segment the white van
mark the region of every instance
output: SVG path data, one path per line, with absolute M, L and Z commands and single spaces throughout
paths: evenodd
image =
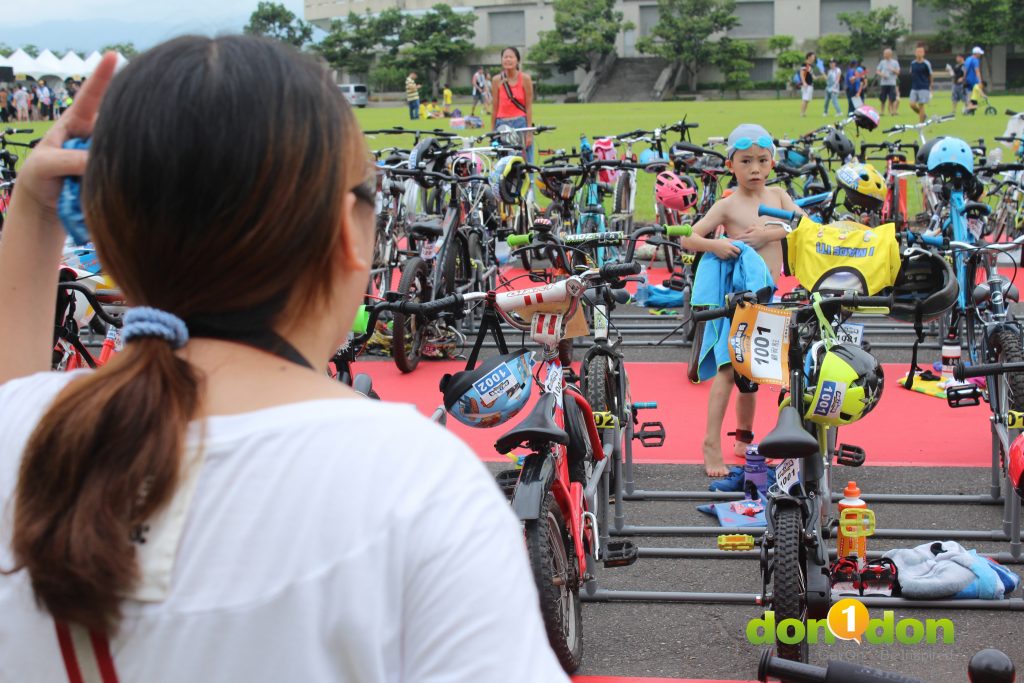
M 368 103 L 368 86 L 361 84 L 339 84 L 340 90 L 346 97 L 351 105 L 362 108 L 366 107 Z

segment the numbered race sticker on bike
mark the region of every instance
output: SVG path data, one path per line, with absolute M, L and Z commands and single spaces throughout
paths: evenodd
M 856 346 L 860 346 L 864 331 L 864 324 L 850 323 L 846 322 L 836 329 L 837 342 L 849 344 Z
M 800 460 L 796 459 L 785 459 L 778 467 L 776 473 L 777 484 L 780 490 L 785 494 L 791 494 L 794 484 L 799 484 L 800 478 Z
M 729 349 L 733 367 L 738 374 L 756 383 L 787 386 L 789 369 L 788 362 L 790 312 L 756 304 L 739 304 L 735 311 L 730 332 Z
M 513 374 L 507 363 L 502 363 L 486 376 L 475 382 L 473 386 L 485 403 L 491 403 L 512 388 L 515 383 L 515 379 Z

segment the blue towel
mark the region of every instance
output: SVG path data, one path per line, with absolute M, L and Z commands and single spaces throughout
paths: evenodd
M 735 242 L 741 251 L 736 258 L 724 260 L 709 252 L 703 254 L 696 273 L 691 301 L 692 306 L 724 306 L 726 294 L 745 291 L 758 292 L 766 289 L 769 295 L 775 291 L 774 281 L 765 262 L 754 249 L 741 242 Z M 706 322 L 699 356 L 698 379 L 703 382 L 715 376 L 720 368 L 731 363 L 728 347 L 728 330 L 731 323 L 726 318 Z

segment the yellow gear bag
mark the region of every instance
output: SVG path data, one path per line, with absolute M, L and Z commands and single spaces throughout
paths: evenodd
M 803 287 L 812 292 L 819 291 L 874 295 L 894 285 L 901 263 L 894 223 L 889 223 L 876 227 L 870 227 L 851 221 L 842 221 L 821 225 L 804 216 L 795 230 L 788 234 L 783 244 L 784 267 L 787 274 L 795 276 Z

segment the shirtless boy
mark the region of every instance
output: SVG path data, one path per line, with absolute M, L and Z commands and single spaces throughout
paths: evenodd
M 753 248 L 764 259 L 773 278 L 777 278 L 782 269 L 782 242 L 787 232 L 781 227 L 767 227 L 764 219 L 758 216 L 758 206 L 762 204 L 803 214 L 783 188 L 766 187 L 765 183 L 774 167 L 774 140 L 763 127 L 755 124 L 741 124 L 729 135 L 726 164 L 736 178 L 737 186 L 732 194 L 718 201 L 693 227 L 693 235 L 685 241 L 687 247 L 698 251 L 711 252 L 721 259 L 735 258 L 741 250 L 734 242 L 741 241 Z M 703 450 L 706 475 L 713 477 L 722 477 L 729 473 L 722 456 L 721 430 L 730 395 L 735 382 L 731 364 L 719 368 L 712 385 Z M 755 393 L 739 393 L 736 404 L 736 439 L 733 454 L 743 459 L 747 442 L 751 441 L 755 406 Z M 713 236 L 720 226 L 724 229 L 724 238 L 718 240 Z

